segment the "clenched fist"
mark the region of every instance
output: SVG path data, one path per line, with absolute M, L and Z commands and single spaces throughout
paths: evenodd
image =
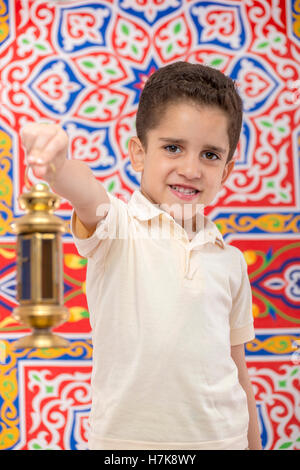
M 27 158 L 26 159 L 27 163 L 29 164 L 37 178 L 41 178 L 48 182 L 52 181 L 56 174 L 60 171 L 67 159 L 68 147 L 68 137 L 65 131 L 59 126 L 55 124 L 33 123 L 29 123 L 21 131 L 21 139 L 25 149 Z

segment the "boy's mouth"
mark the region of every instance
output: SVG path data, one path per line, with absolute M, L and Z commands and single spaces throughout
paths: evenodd
M 195 198 L 200 191 L 191 187 L 187 187 L 179 185 L 169 185 L 169 187 L 172 193 L 181 199 L 187 200 L 191 200 Z

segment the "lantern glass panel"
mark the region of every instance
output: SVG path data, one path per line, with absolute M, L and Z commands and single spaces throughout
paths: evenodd
M 42 299 L 53 299 L 53 243 L 54 239 L 42 239 Z
M 21 238 L 21 258 L 20 256 L 21 262 L 21 277 L 20 294 L 21 300 L 31 300 L 31 238 Z

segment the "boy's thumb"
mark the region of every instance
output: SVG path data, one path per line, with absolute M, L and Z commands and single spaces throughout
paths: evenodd
M 33 165 L 32 168 L 34 175 L 37 178 L 42 178 L 46 175 L 47 171 L 47 165 Z

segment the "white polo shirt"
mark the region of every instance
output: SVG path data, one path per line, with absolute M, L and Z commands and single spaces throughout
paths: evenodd
M 89 449 L 243 449 L 247 448 L 248 413 L 246 395 L 238 381 L 237 368 L 231 357 L 231 345 L 241 344 L 254 339 L 251 292 L 246 263 L 240 250 L 225 243 L 220 232 L 212 221 L 204 216 L 202 228 L 190 242 L 186 231 L 166 212 L 155 206 L 139 191 L 135 191 L 128 204 L 109 194 L 111 205 L 107 216 L 99 223 L 96 231 L 88 238 L 81 238 L 80 222 L 73 211 L 71 224 L 75 243 L 80 254 L 88 259 L 87 272 L 87 295 L 93 343 L 92 401 L 90 427 Z M 168 236 L 162 236 L 162 227 L 168 227 Z

